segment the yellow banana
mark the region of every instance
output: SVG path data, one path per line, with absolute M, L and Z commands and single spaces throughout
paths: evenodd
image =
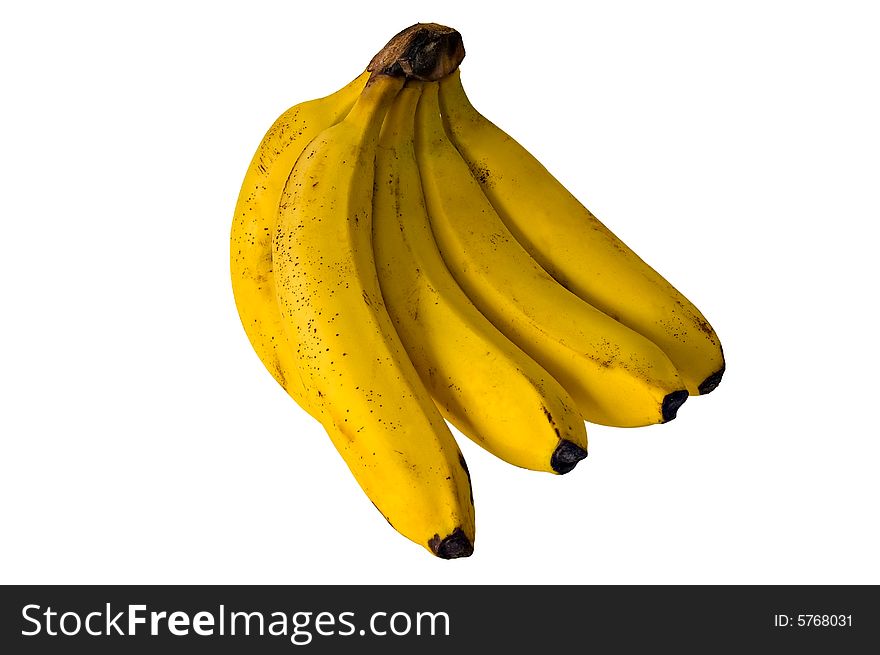
M 506 226 L 537 262 L 561 284 L 586 301 L 659 345 L 677 367 L 691 394 L 704 394 L 713 390 L 721 380 L 725 366 L 720 342 L 714 330 L 696 307 L 619 239 L 590 212 L 523 147 L 476 111 L 466 96 L 460 80 L 460 70 L 440 81 L 442 109 L 450 136 Z
M 449 558 L 471 555 L 474 538 L 474 512 L 466 466 L 457 445 L 402 346 L 384 305 L 376 273 L 371 242 L 371 217 L 375 154 L 381 125 L 390 104 L 405 82 L 402 77 L 374 73 L 346 119 L 320 133 L 299 157 L 282 195 L 273 246 L 278 303 L 286 326 L 295 335 L 297 364 L 305 377 L 309 403 L 363 490 L 396 530 L 440 557 Z
M 441 120 L 437 83 L 425 84 L 417 110 L 415 145 L 429 217 L 440 251 L 453 276 L 478 308 L 502 332 L 548 370 L 573 397 L 586 421 L 623 427 L 647 425 L 671 420 L 688 394 L 672 362 L 654 343 L 591 306 L 557 283 L 517 242 L 486 198 L 468 166 L 448 138 Z
M 385 303 L 407 353 L 444 416 L 464 434 L 500 458 L 524 468 L 560 473 L 569 472 L 586 454 L 586 429 L 568 393 L 539 365 L 504 336 L 475 308 L 447 270 L 433 237 L 426 212 L 413 143 L 414 118 L 422 83 L 408 81 L 389 111 L 382 129 L 376 161 L 373 201 L 373 246 L 380 285 Z
M 267 132 L 249 166 L 238 199 L 231 232 L 231 272 L 233 292 L 241 320 L 250 342 L 264 365 L 278 382 L 299 405 L 311 413 L 295 358 L 296 345 L 285 331 L 277 303 L 273 276 L 272 241 L 282 190 L 297 159 L 308 143 L 322 131 L 341 120 L 349 111 L 369 78 L 369 72 L 364 72 L 348 85 L 327 97 L 298 104 L 282 114 Z

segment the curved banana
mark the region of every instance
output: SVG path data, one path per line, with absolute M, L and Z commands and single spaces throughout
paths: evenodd
M 238 199 L 231 232 L 231 273 L 233 292 L 240 318 L 251 344 L 265 366 L 277 381 L 300 406 L 315 415 L 309 408 L 303 383 L 298 372 L 295 355 L 296 345 L 285 331 L 276 298 L 271 244 L 283 188 L 298 157 L 312 139 L 325 129 L 345 117 L 369 78 L 369 72 L 364 72 L 345 87 L 327 97 L 298 104 L 282 114 L 266 133 L 249 166 Z
M 476 111 L 466 96 L 460 80 L 460 70 L 441 80 L 441 104 L 449 134 L 499 215 L 516 238 L 544 269 L 565 287 L 586 301 L 659 345 L 677 367 L 691 394 L 704 394 L 713 390 L 721 380 L 725 366 L 720 342 L 712 327 L 694 305 L 620 240 L 591 213 L 522 146 Z
M 299 157 L 282 195 L 273 247 L 278 303 L 286 325 L 295 335 L 297 364 L 305 377 L 309 403 L 363 490 L 397 531 L 442 558 L 470 556 L 474 539 L 474 513 L 468 475 L 462 456 L 450 432 L 408 358 L 383 303 L 371 247 L 371 210 L 376 148 L 381 124 L 390 104 L 404 83 L 403 78 L 374 73 L 346 119 L 319 134 Z
M 422 84 L 408 81 L 389 111 L 382 129 L 377 156 L 373 200 L 373 246 L 380 286 L 389 313 L 410 358 L 443 415 L 464 434 L 503 460 L 528 469 L 566 474 L 586 455 L 587 438 L 584 424 L 567 392 L 542 368 L 503 335 L 475 308 L 447 270 L 433 237 L 426 212 L 413 145 L 413 123 Z
M 417 110 L 415 145 L 429 217 L 437 242 L 451 273 L 476 306 L 509 338 L 548 370 L 574 398 L 585 420 L 612 426 L 628 427 L 660 423 L 672 419 L 688 394 L 672 362 L 654 343 L 584 302 L 557 282 L 521 247 L 496 213 L 465 162 L 444 132 L 438 99 L 438 83 L 425 84 Z

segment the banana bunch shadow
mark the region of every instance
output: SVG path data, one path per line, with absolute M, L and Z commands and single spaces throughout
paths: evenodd
M 231 271 L 235 300 L 245 331 L 262 362 L 288 394 L 323 426 L 365 493 L 397 531 L 446 560 L 472 555 L 475 536 L 473 496 L 466 464 L 446 421 L 497 457 L 523 468 L 564 475 L 588 454 L 585 422 L 632 428 L 669 422 L 689 396 L 709 393 L 718 385 L 726 365 L 716 333 L 697 308 L 596 219 L 522 146 L 476 111 L 465 95 L 458 66 L 465 54 L 459 32 L 436 24 L 417 24 L 396 35 L 355 80 L 330 96 L 293 106 L 271 126 L 251 162 L 237 204 L 231 235 Z

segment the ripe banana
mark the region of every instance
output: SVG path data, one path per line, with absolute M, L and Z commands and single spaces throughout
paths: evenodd
M 374 57 L 363 74 L 334 94 L 290 108 L 270 128 L 250 164 L 235 208 L 230 247 L 233 293 L 244 329 L 264 365 L 295 401 L 321 423 L 363 490 L 395 530 L 444 559 L 470 556 L 475 538 L 473 497 L 466 463 L 443 417 L 484 448 L 513 465 L 564 474 L 586 455 L 587 437 L 583 420 L 627 428 L 669 421 L 690 393 L 708 393 L 721 379 L 725 364 L 717 336 L 696 308 L 591 215 L 523 148 L 474 110 L 464 92 L 457 69 L 465 53 L 459 32 L 436 24 L 417 24 L 398 33 Z
M 320 133 L 299 157 L 282 194 L 273 246 L 277 298 L 284 324 L 298 346 L 293 354 L 304 377 L 307 400 L 363 490 L 396 530 L 440 557 L 451 558 L 471 555 L 475 528 L 470 482 L 462 455 L 403 348 L 383 302 L 373 258 L 371 224 L 374 163 L 379 132 L 388 108 L 404 83 L 404 78 L 374 72 L 346 119 Z
M 373 246 L 382 296 L 407 353 L 443 415 L 464 434 L 500 458 L 524 468 L 560 473 L 570 471 L 586 454 L 587 441 L 584 424 L 567 392 L 539 365 L 505 337 L 475 308 L 447 270 L 438 250 L 428 221 L 413 145 L 414 120 L 422 83 L 408 81 L 389 111 L 382 129 L 377 156 L 373 198 Z
M 456 71 L 440 82 L 442 110 L 450 137 L 466 161 L 495 210 L 515 237 L 543 268 L 561 284 L 584 300 L 657 344 L 676 366 L 690 394 L 705 394 L 713 390 L 721 380 L 725 367 L 720 341 L 712 327 L 694 305 L 620 240 L 555 179 L 525 148 L 477 112 L 468 100 L 461 83 L 460 72 Z
M 585 420 L 612 426 L 628 427 L 660 423 L 672 419 L 688 394 L 672 362 L 653 342 L 599 311 L 560 285 L 523 249 L 503 223 L 462 158 L 445 133 L 440 112 L 437 83 L 425 84 L 417 110 L 415 146 L 429 217 L 439 247 L 448 268 L 472 301 L 504 334 L 546 368 L 574 398 Z
M 296 347 L 295 336 L 287 334 L 277 305 L 273 272 L 272 243 L 282 190 L 297 159 L 308 143 L 322 131 L 345 117 L 364 87 L 370 74 L 366 71 L 349 84 L 327 97 L 298 104 L 282 114 L 267 132 L 249 166 L 238 199 L 231 232 L 231 275 L 234 298 L 243 326 L 254 349 L 265 366 L 277 381 L 299 405 L 311 413 L 295 356 Z

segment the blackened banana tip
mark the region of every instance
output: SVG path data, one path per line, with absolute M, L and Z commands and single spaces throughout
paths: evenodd
M 725 371 L 726 365 L 722 363 L 722 367 L 717 371 L 708 376 L 698 387 L 699 393 L 703 395 L 707 394 L 714 390 L 719 384 Z
M 430 550 L 437 556 L 443 559 L 452 559 L 464 557 L 468 557 L 473 554 L 474 547 L 470 540 L 464 533 L 461 528 L 456 528 L 451 534 L 442 539 L 437 533 L 428 543 Z
M 587 457 L 588 452 L 576 444 L 568 440 L 562 439 L 552 454 L 550 463 L 552 470 L 559 474 L 565 474 L 574 469 L 578 462 Z
M 662 404 L 662 418 L 664 423 L 673 420 L 676 416 L 678 410 L 687 399 L 689 395 L 686 389 L 669 393 L 664 398 Z

